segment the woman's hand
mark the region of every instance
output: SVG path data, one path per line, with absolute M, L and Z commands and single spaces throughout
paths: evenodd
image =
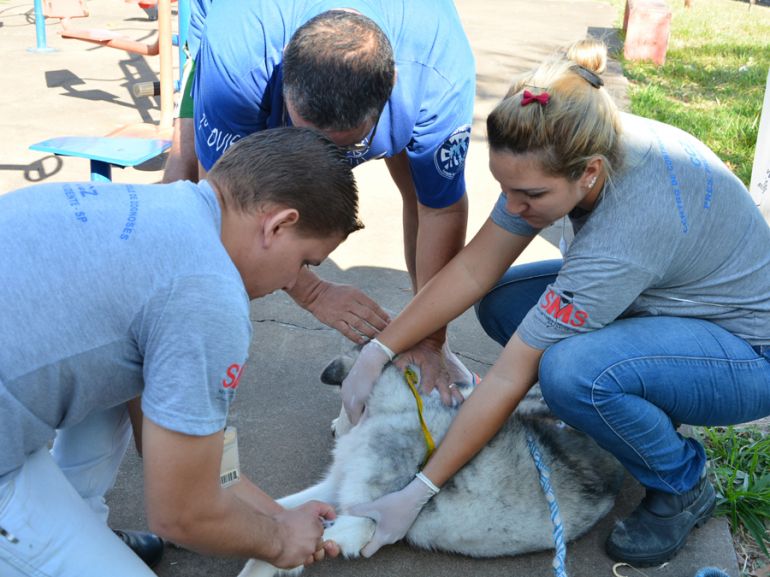
M 357 424 L 363 413 L 366 403 L 375 383 L 387 363 L 393 359 L 393 353 L 377 340 L 373 339 L 363 347 L 354 365 L 342 383 L 342 396 L 343 406 L 352 425 Z
M 376 522 L 376 530 L 370 542 L 360 552 L 365 557 L 370 557 L 383 546 L 397 542 L 404 537 L 424 506 L 440 490 L 422 474 L 418 474 L 406 487 L 399 491 L 388 494 L 372 502 L 355 506 L 350 510 L 350 514 L 370 518 Z

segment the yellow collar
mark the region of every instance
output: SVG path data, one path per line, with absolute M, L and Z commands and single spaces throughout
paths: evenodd
M 407 367 L 404 372 L 404 378 L 412 393 L 416 401 L 418 414 L 427 449 L 426 455 L 420 468 L 421 469 L 425 466 L 435 450 L 435 443 L 424 419 L 423 412 L 423 404 L 422 399 L 416 388 L 419 381 L 417 374 L 411 367 Z

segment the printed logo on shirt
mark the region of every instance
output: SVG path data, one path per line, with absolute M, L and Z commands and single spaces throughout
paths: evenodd
M 236 133 L 228 132 L 220 128 L 215 127 L 210 124 L 204 113 L 198 123 L 198 134 L 196 134 L 196 140 L 204 142 L 207 147 L 214 152 L 219 155 L 223 154 L 231 145 L 241 139 L 242 135 Z
M 550 289 L 544 294 L 539 306 L 545 313 L 560 323 L 574 327 L 580 327 L 584 325 L 590 316 L 586 311 L 576 307 L 573 301 L 573 294 L 570 292 L 566 292 L 561 295 L 557 294 L 554 290 Z
M 140 203 L 138 194 L 132 185 L 127 185 L 126 189 L 128 193 L 129 203 L 129 210 L 127 218 L 119 238 L 122 240 L 127 240 L 130 238 L 136 227 Z
M 240 365 L 235 363 L 230 365 L 226 371 L 226 378 L 222 382 L 223 388 L 235 390 L 238 386 L 242 373 L 243 367 Z
M 444 142 L 436 151 L 434 157 L 434 163 L 439 174 L 447 179 L 451 179 L 460 172 L 464 165 L 470 141 L 471 125 L 465 125 L 456 129 Z

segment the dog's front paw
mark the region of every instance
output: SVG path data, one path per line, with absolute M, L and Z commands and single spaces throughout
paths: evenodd
M 359 557 L 361 549 L 370 541 L 374 533 L 376 526 L 374 521 L 365 517 L 341 515 L 326 527 L 323 538 L 337 543 L 343 556 L 349 558 Z M 303 570 L 302 566 L 289 570 L 281 570 L 264 561 L 254 559 L 250 559 L 237 577 L 297 577 Z
M 250 559 L 239 574 L 238 577 L 297 577 L 302 571 L 304 567 L 300 566 L 289 570 L 281 569 L 275 567 L 265 561 L 254 559 Z
M 374 534 L 376 526 L 375 522 L 371 519 L 364 517 L 345 515 L 339 515 L 334 521 L 332 525 L 327 528 L 324 533 L 324 539 L 334 541 L 339 545 L 341 552 L 344 557 L 353 558 L 359 557 L 361 549 L 371 540 Z

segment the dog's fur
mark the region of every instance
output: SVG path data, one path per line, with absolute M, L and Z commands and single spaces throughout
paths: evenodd
M 406 535 L 406 540 L 416 547 L 482 557 L 513 555 L 553 548 L 552 523 L 534 462 L 528 448 L 526 437 L 528 432 L 537 444 L 550 471 L 550 478 L 560 509 L 566 540 L 572 540 L 585 533 L 612 508 L 623 477 L 623 470 L 617 461 L 585 435 L 563 424 L 552 416 L 535 387 L 488 445 L 452 478 L 424 508 Z M 356 557 L 374 533 L 374 523 L 369 519 L 344 515 L 351 506 L 371 501 L 405 486 L 413 479 L 425 456 L 426 446 L 418 418 L 415 400 L 398 368 L 388 365 L 377 382 L 367 404 L 367 417 L 352 428 L 343 410 L 334 424 L 337 441 L 329 471 L 321 483 L 278 501 L 286 507 L 295 507 L 313 498 L 332 504 L 340 516 L 325 532 L 324 538 L 335 540 L 346 557 Z M 441 441 L 458 409 L 443 405 L 436 393 L 423 396 L 424 418 L 437 444 Z M 321 380 L 329 384 L 340 384 L 352 365 L 354 353 L 336 359 L 325 369 Z M 263 561 L 250 560 L 238 577 L 269 577 L 279 571 Z M 471 391 L 470 386 L 460 388 L 466 397 Z

